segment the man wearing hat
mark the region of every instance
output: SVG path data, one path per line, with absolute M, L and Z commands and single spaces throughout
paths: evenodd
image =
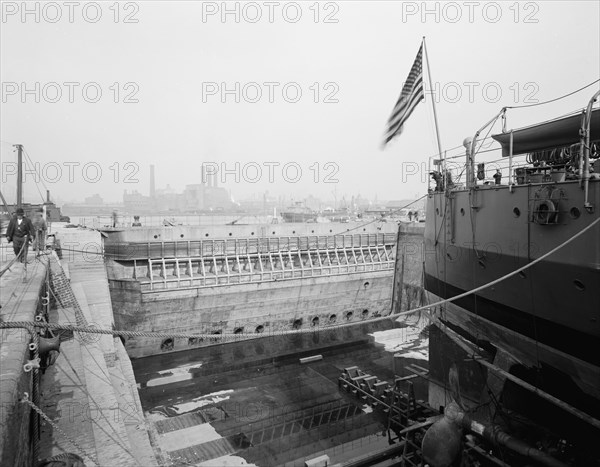
M 26 247 L 20 255 L 19 254 L 24 244 L 28 242 L 29 238 L 33 238 L 34 232 L 32 223 L 28 218 L 24 217 L 24 211 L 21 207 L 16 210 L 16 214 L 10 221 L 6 233 L 7 242 L 13 242 L 13 249 L 15 254 L 20 262 L 25 262 L 26 259 L 24 254 Z
M 32 224 L 34 229 L 35 237 L 33 240 L 34 251 L 38 251 L 38 254 L 42 254 L 45 250 L 45 246 L 47 231 L 47 226 L 46 222 L 44 218 L 43 209 L 41 208 L 37 210 L 37 211 L 33 220 L 32 219 Z

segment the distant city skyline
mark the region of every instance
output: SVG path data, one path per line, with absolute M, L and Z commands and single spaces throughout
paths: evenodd
M 103 192 L 93 189 L 99 186 L 90 182 L 87 192 L 81 194 L 77 192 L 78 196 L 65 197 L 57 195 L 53 188 L 58 188 L 53 181 L 59 170 L 73 173 L 64 175 L 76 179 L 78 169 L 85 173 L 88 180 L 92 180 L 102 170 L 96 170 L 96 165 L 89 165 L 86 169 L 84 164 L 65 164 L 59 169 L 56 163 L 46 167 L 26 163 L 24 171 L 24 201 L 31 203 L 38 203 L 45 199 L 46 188 L 50 190 L 52 199 L 59 204 L 68 203 L 84 203 L 86 198 L 99 195 L 105 203 L 122 203 L 124 194 L 136 192 L 144 196 L 150 196 L 152 189 L 150 163 L 145 167 L 132 163 L 119 165 L 114 163 L 110 169 L 110 176 L 116 177 L 125 166 L 127 172 L 123 177 L 122 189 L 119 193 L 114 187 Z M 277 186 L 262 185 L 264 190 L 256 190 L 257 185 L 251 181 L 249 169 L 229 170 L 226 164 L 216 168 L 216 173 L 210 172 L 206 177 L 214 179 L 217 186 L 227 190 L 235 202 L 257 198 L 262 198 L 265 194 L 297 201 L 304 199 L 313 193 L 291 193 L 277 190 Z M 349 198 L 360 196 L 371 199 L 379 198 L 377 192 L 368 197 L 359 191 L 343 190 L 337 182 L 329 185 L 330 191 L 316 197 L 333 207 L 344 200 L 348 204 Z M 16 161 L 3 161 L 5 169 L 2 193 L 9 203 L 15 202 L 16 193 Z M 189 184 L 179 186 L 170 184 L 161 185 L 160 181 L 161 165 L 155 164 L 155 179 L 154 184 L 156 192 L 170 191 L 177 193 L 182 193 Z M 393 199 L 417 197 L 424 193 L 400 193 Z M 220 168 L 230 171 L 223 174 L 218 173 Z M 262 166 L 268 171 L 272 164 Z M 316 174 L 317 167 L 313 167 L 312 174 Z M 202 181 L 202 169 L 198 181 Z M 250 186 L 254 191 L 247 190 Z M 266 172 L 265 177 L 270 176 Z M 142 177 L 146 174 L 147 178 Z

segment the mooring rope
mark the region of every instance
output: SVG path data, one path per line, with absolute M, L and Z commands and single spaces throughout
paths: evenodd
M 0 277 L 2 277 L 18 259 L 23 253 L 28 242 L 28 239 L 26 239 L 22 246 L 20 251 L 19 252 L 5 267 L 0 270 Z M 27 261 L 27 258 L 25 258 L 25 261 Z

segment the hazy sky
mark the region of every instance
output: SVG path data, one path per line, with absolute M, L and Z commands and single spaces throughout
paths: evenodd
M 98 193 L 107 201 L 120 201 L 124 189 L 149 193 L 149 164 L 156 165 L 156 185 L 182 191 L 186 184 L 199 183 L 201 163 L 229 172 L 219 174 L 236 199 L 265 190 L 299 198 L 311 193 L 324 198 L 355 194 L 384 199 L 402 199 L 426 192 L 426 172 L 411 174 L 437 151 L 430 96 L 416 108 L 402 135 L 382 151 L 380 145 L 387 120 L 425 35 L 434 87 L 439 89 L 437 107 L 443 147 L 456 147 L 504 106 L 549 100 L 579 88 L 600 78 L 600 10 L 598 1 L 486 2 L 166 2 L 26 2 L 2 2 L 1 60 L 2 106 L 1 117 L 2 191 L 9 200 L 14 199 L 13 143 L 21 143 L 41 171 L 41 177 L 54 195 L 66 203 Z M 508 128 L 546 119 L 585 106 L 598 85 L 551 105 L 509 111 Z M 30 174 L 26 189 L 27 201 L 40 201 Z

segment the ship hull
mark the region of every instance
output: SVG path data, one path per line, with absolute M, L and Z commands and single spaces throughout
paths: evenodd
M 442 331 L 447 328 L 488 351 L 491 356 L 502 355 L 506 372 L 521 367 L 548 374 L 561 375 L 560 383 L 543 389 L 577 406 L 586 401 L 582 410 L 597 411 L 600 398 L 600 243 L 600 226 L 597 224 L 564 247 L 520 273 L 464 298 L 432 308 L 432 317 Z M 425 286 L 431 303 L 458 295 L 498 279 L 544 255 L 568 240 L 598 218 L 598 209 L 591 213 L 583 209 L 584 195 L 577 182 L 551 183 L 549 188 L 536 184 L 485 188 L 430 194 L 428 201 L 428 214 L 425 232 Z M 533 206 L 541 193 L 555 193 L 558 210 L 551 223 L 540 223 Z M 438 382 L 438 389 L 430 392 L 430 403 L 436 407 L 443 405 L 448 396 L 444 391 L 448 375 L 434 370 L 431 377 Z M 590 182 L 589 193 L 592 204 L 600 206 L 600 180 Z M 563 394 L 565 387 L 572 387 L 571 396 Z

